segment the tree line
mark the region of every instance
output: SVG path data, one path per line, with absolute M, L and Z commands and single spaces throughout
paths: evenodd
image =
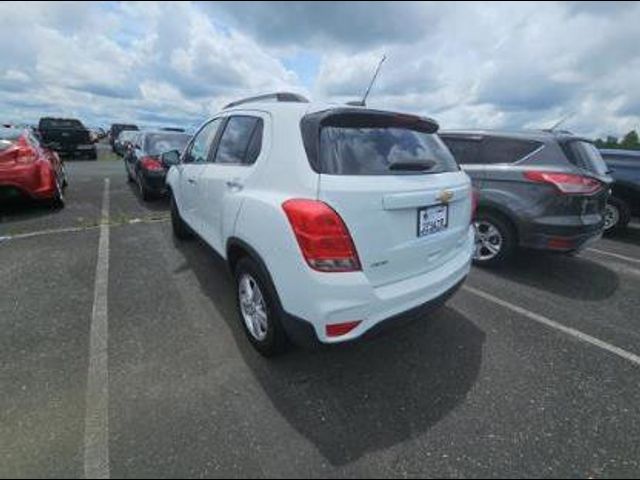
M 619 139 L 614 136 L 608 136 L 604 139 L 598 139 L 594 142 L 597 148 L 611 149 L 640 150 L 640 139 L 638 134 L 634 129 Z

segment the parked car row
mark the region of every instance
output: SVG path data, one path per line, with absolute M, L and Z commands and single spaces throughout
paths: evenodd
M 172 231 L 179 241 L 198 236 L 225 260 L 236 281 L 238 314 L 250 343 L 266 357 L 283 352 L 289 344 L 333 344 L 356 340 L 408 316 L 437 309 L 462 285 L 473 263 L 492 267 L 506 262 L 520 247 L 570 254 L 577 253 L 601 237 L 605 228 L 620 229 L 637 210 L 638 156 L 605 151 L 606 162 L 590 140 L 561 131 L 500 132 L 494 131 L 439 131 L 439 124 L 430 118 L 372 109 L 365 106 L 312 103 L 297 94 L 279 93 L 235 101 L 203 124 L 193 136 L 171 129 L 145 131 L 133 125 L 113 125 L 110 136 L 115 151 L 122 155 L 127 178 L 135 183 L 143 200 L 167 193 L 170 199 Z M 60 192 L 66 180 L 63 169 L 55 169 L 57 155 L 43 146 L 38 147 L 51 166 L 49 191 Z M 31 138 L 7 134 L 5 150 L 25 149 Z
M 167 191 L 170 197 L 172 226 L 178 240 L 198 236 L 225 259 L 236 280 L 238 312 L 249 340 L 258 351 L 267 356 L 281 353 L 291 341 L 298 344 L 331 344 L 355 340 L 412 313 L 428 311 L 443 304 L 462 284 L 473 262 L 491 267 L 508 261 L 518 248 L 535 248 L 573 255 L 600 238 L 605 227 L 611 188 L 627 199 L 610 175 L 610 168 L 590 140 L 564 132 L 550 131 L 508 132 L 484 131 L 441 131 L 433 119 L 351 105 L 314 104 L 300 96 L 284 93 L 251 98 L 232 103 L 200 127 L 192 138 L 175 132 L 169 140 L 167 132 L 120 133 L 119 138 L 130 144 L 123 156 L 128 179 L 136 182 L 144 200 Z

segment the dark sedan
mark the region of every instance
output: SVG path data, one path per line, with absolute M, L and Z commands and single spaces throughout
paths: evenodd
M 137 136 L 134 143 L 130 145 L 124 156 L 124 161 L 129 181 L 136 183 L 142 199 L 146 201 L 158 196 L 163 195 L 166 191 L 165 179 L 169 166 L 164 164 L 160 158 L 162 154 L 171 151 L 183 151 L 191 137 L 189 134 L 167 131 L 145 131 Z

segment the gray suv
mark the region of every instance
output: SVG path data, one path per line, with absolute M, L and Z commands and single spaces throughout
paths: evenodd
M 482 265 L 495 265 L 503 262 L 519 247 L 556 251 L 568 253 L 578 251 L 601 236 L 604 224 L 604 212 L 612 180 L 607 173 L 607 167 L 592 142 L 565 132 L 536 131 L 524 132 L 466 131 L 448 131 L 440 134 L 461 166 L 471 178 L 478 193 L 478 208 L 475 220 L 476 236 L 475 263 Z

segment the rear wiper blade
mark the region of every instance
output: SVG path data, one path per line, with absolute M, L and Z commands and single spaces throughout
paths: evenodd
M 394 162 L 389 165 L 389 170 L 416 171 L 426 171 L 430 170 L 437 165 L 436 161 L 428 159 L 423 160 L 415 161 L 402 161 Z

